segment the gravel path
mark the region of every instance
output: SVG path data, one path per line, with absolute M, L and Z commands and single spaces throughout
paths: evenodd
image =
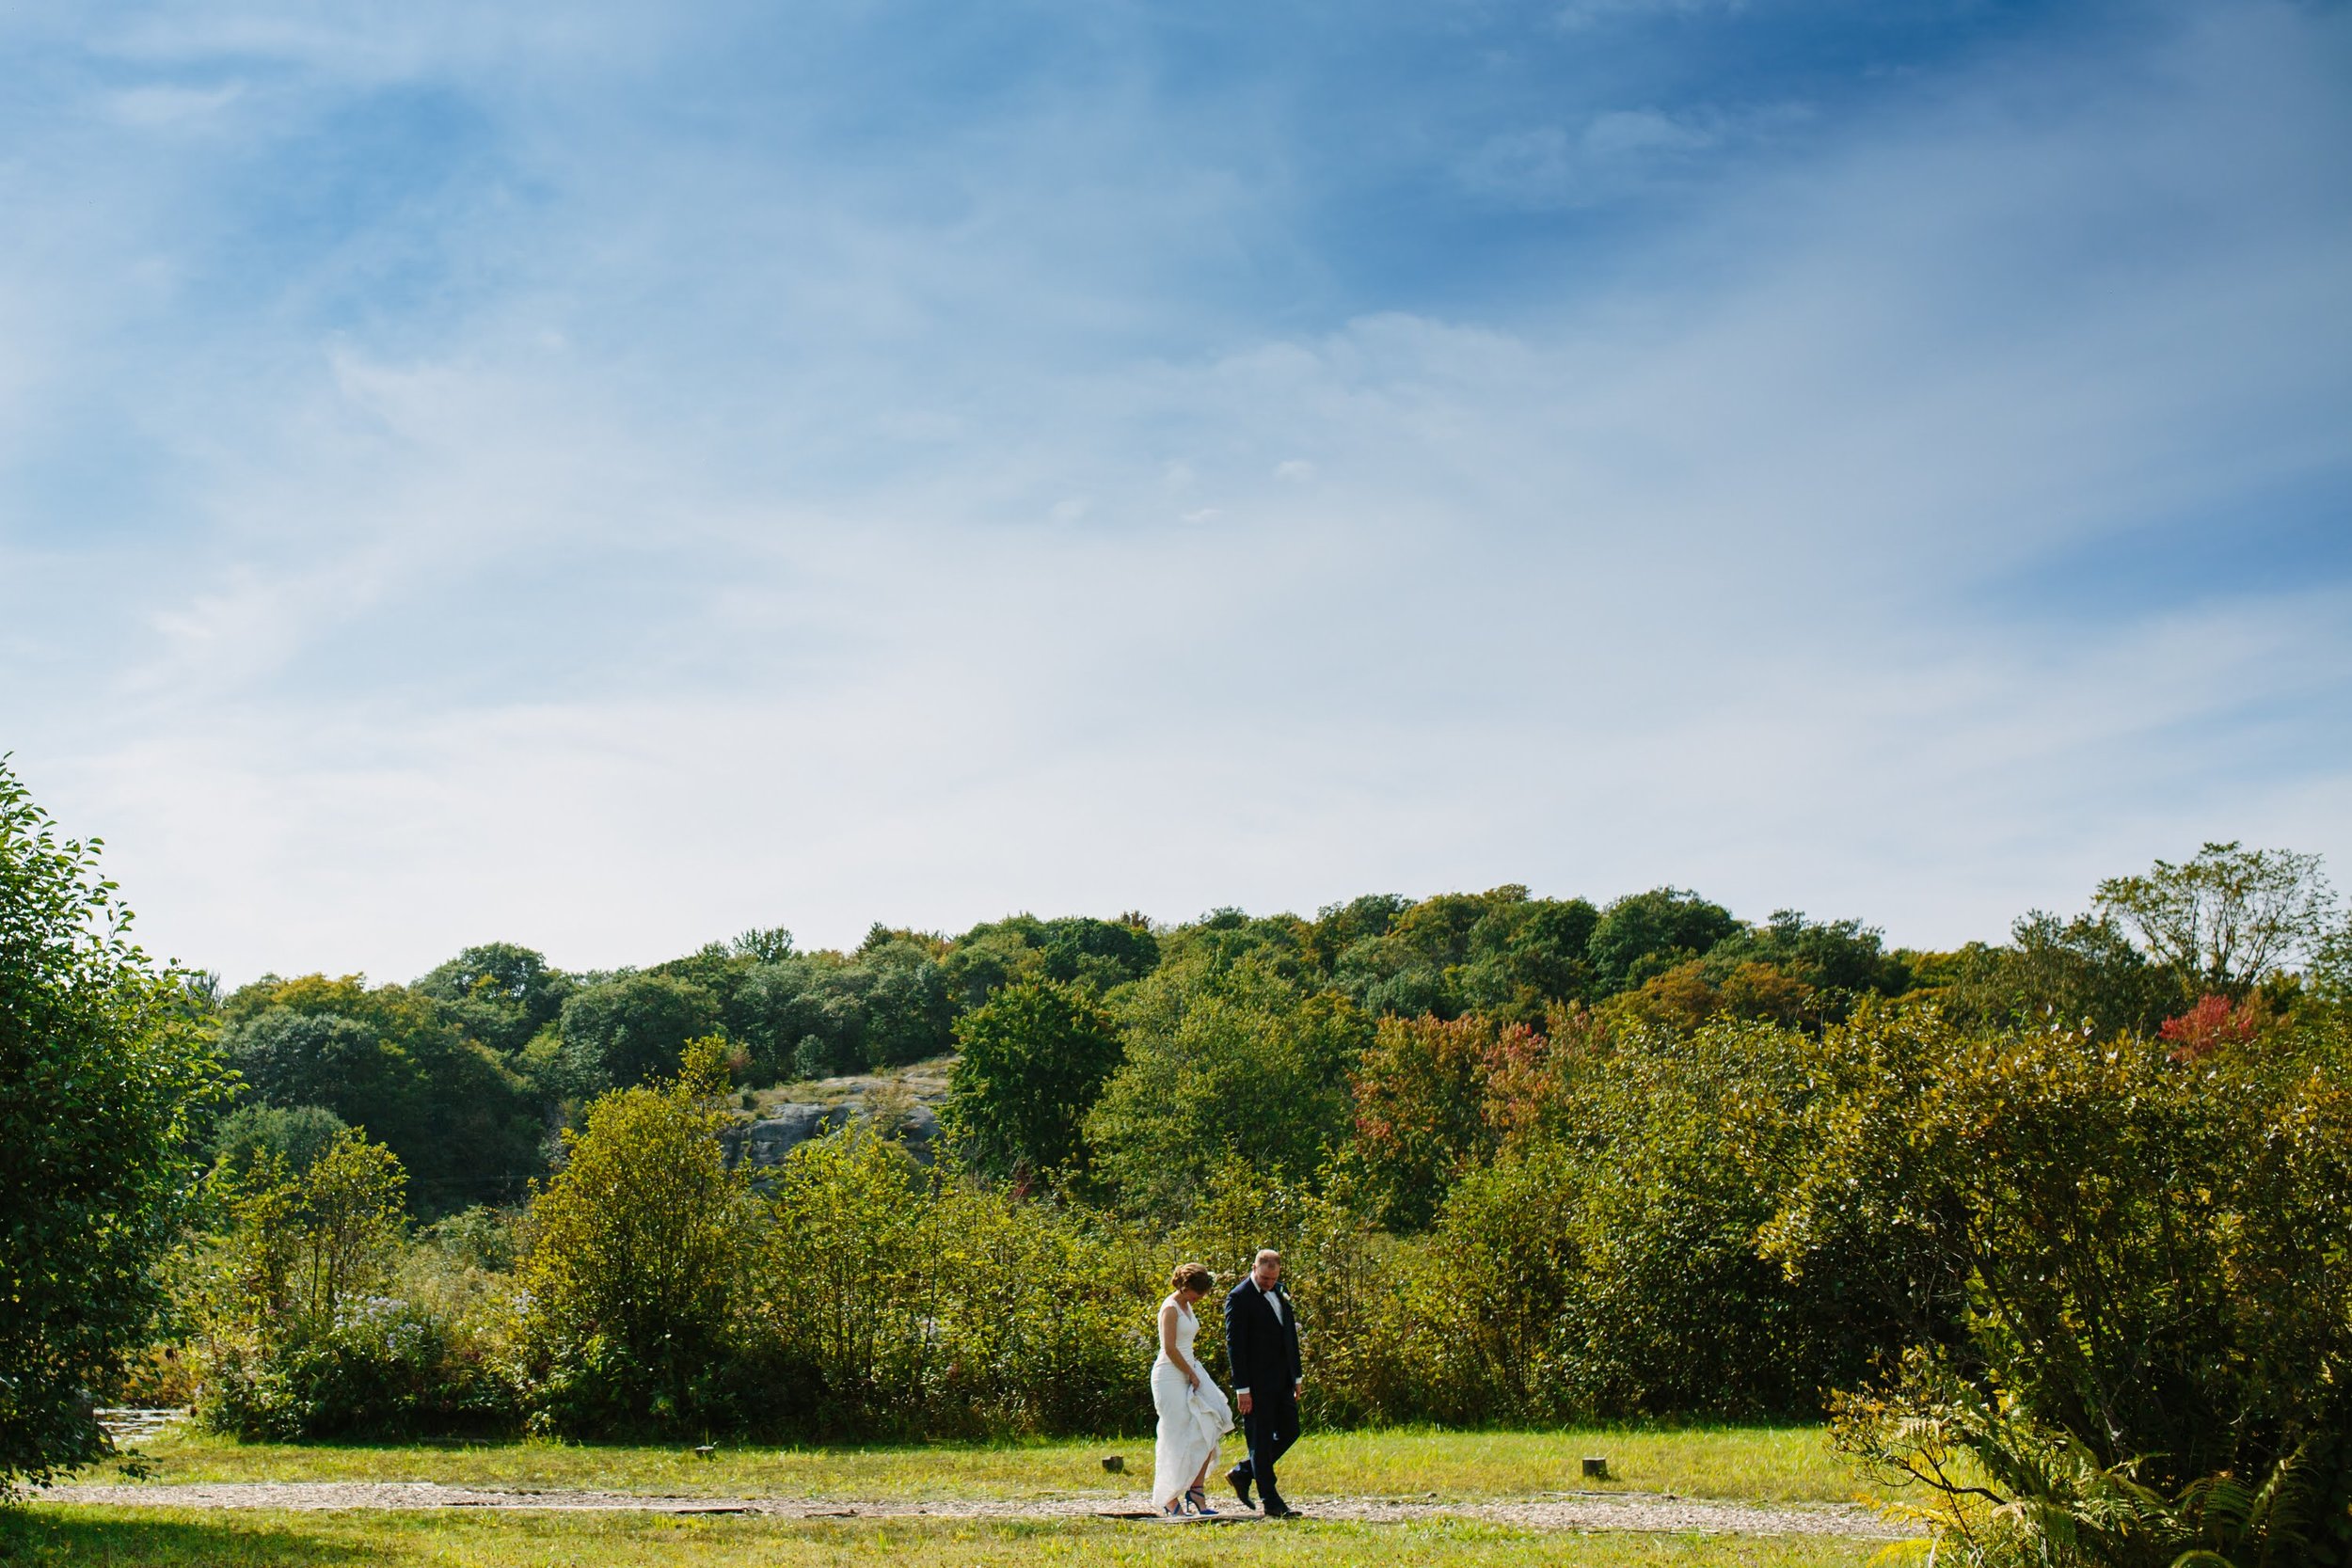
M 754 1514 L 786 1518 L 918 1517 L 981 1519 L 1096 1516 L 1150 1518 L 1147 1499 L 1136 1494 L 1092 1493 L 1010 1499 L 878 1500 L 665 1497 L 587 1490 L 534 1491 L 468 1489 L 425 1482 L 283 1482 L 276 1483 L 62 1485 L 37 1494 L 42 1500 L 94 1505 L 210 1509 L 405 1510 L 470 1509 Z M 1296 1504 L 1309 1517 L 1391 1524 L 1454 1517 L 1544 1530 L 1626 1530 L 1891 1538 L 1899 1534 L 1868 1512 L 1852 1506 L 1760 1506 L 1648 1494 L 1560 1494 L 1506 1502 L 1457 1503 L 1368 1497 L 1299 1497 Z M 1229 1510 L 1222 1519 L 1255 1521 L 1255 1516 Z

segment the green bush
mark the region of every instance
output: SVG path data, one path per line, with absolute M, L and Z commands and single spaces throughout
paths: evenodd
M 1876 1070 L 1817 1110 L 1808 1132 L 1815 1152 L 1764 1239 L 1797 1278 L 1818 1277 L 1863 1233 L 1896 1237 L 1915 1290 L 1965 1296 L 1965 1335 L 1900 1385 L 1848 1410 L 1848 1439 L 1871 1457 L 1907 1468 L 1939 1444 L 1964 1454 L 2033 1529 L 1981 1536 L 1982 1561 L 2071 1560 L 2118 1568 L 2211 1544 L 2231 1489 L 2270 1494 L 2282 1506 L 2228 1550 L 2234 1560 L 2345 1561 L 2352 1554 L 2352 1100 L 2341 1037 L 2326 1029 L 2285 1029 L 2185 1062 L 2159 1042 L 2069 1028 L 1960 1035 L 1931 1016 L 1882 1033 Z M 1942 1487 L 1938 1528 L 1959 1544 L 1970 1540 L 1971 1497 Z M 2090 1526 L 2130 1496 L 2143 1515 L 2130 1538 L 2100 1538 Z
M 203 1261 L 199 1345 L 203 1372 L 197 1413 L 206 1426 L 249 1438 L 286 1441 L 337 1437 L 389 1439 L 506 1429 L 514 1423 L 517 1402 L 502 1364 L 504 1295 L 489 1273 L 453 1261 L 442 1248 L 406 1246 L 402 1213 L 405 1175 L 391 1152 L 343 1128 L 308 1168 L 298 1172 L 274 1150 L 261 1149 L 242 1169 L 224 1157 L 212 1181 L 227 1223 Z
M 611 1092 L 590 1104 L 582 1131 L 564 1133 L 567 1162 L 532 1204 L 518 1277 L 527 1304 L 519 1327 L 533 1426 L 568 1433 L 696 1427 L 723 1409 L 726 1350 L 739 1279 L 755 1243 L 755 1212 L 743 1176 L 725 1167 L 716 1134 L 723 1117 L 710 1102 L 724 1085 L 723 1042 L 711 1036 L 688 1046 L 684 1072 L 670 1084 Z
M 0 757 L 0 1497 L 20 1478 L 38 1481 L 106 1451 L 106 1440 L 91 1413 L 91 1391 L 119 1380 L 127 1358 L 143 1346 L 166 1300 L 163 1268 L 188 1213 L 194 1111 L 217 1092 L 217 1069 L 182 1009 L 183 975 L 153 964 L 128 938 L 129 915 L 96 871 L 95 846 L 60 840 Z
M 1949 1332 L 1931 1301 L 1920 1310 L 1897 1310 L 1878 1276 L 1904 1265 L 1888 1231 L 1860 1229 L 1830 1268 L 1793 1277 L 1759 1253 L 1758 1237 L 1808 1157 L 1812 1111 L 1841 1091 L 1860 1036 L 1846 1027 L 1818 1037 L 1803 1030 L 1724 1020 L 1687 1036 L 1664 1031 L 1629 1031 L 1576 1060 L 1560 1119 L 1574 1165 L 1578 1275 L 1555 1354 L 1566 1408 L 1601 1417 L 1676 1413 L 1743 1418 L 1817 1416 L 1830 1387 L 1849 1386 L 1908 1344 Z
M 745 1423 L 796 1435 L 837 1438 L 1076 1433 L 1131 1428 L 1148 1411 L 1152 1308 L 1159 1294 L 1136 1248 L 1115 1231 L 1089 1228 L 1047 1207 L 923 1171 L 891 1142 L 856 1127 L 795 1149 L 768 1197 L 764 1244 L 737 1342 L 746 1384 L 761 1392 Z
M 317 1332 L 273 1342 L 256 1336 L 222 1339 L 212 1352 L 202 1407 L 207 1426 L 251 1440 L 295 1441 L 344 1438 L 394 1441 L 421 1437 L 512 1431 L 520 1409 L 513 1386 L 485 1353 L 481 1339 L 423 1303 L 386 1294 L 347 1301 L 333 1322 Z

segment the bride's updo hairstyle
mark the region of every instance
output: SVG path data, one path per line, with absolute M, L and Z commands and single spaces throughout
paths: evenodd
M 1171 1276 L 1171 1287 L 1177 1290 L 1188 1290 L 1204 1294 L 1214 1290 L 1215 1276 L 1209 1269 L 1198 1262 L 1186 1262 L 1177 1266 Z

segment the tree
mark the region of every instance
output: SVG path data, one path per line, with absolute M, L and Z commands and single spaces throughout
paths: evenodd
M 510 1057 L 519 1053 L 535 1033 L 554 1020 L 576 986 L 569 976 L 548 965 L 541 953 L 513 943 L 495 942 L 469 948 L 417 980 L 413 990 L 441 1002 L 448 1015 L 466 1035 Z
M 348 1127 L 334 1133 L 325 1152 L 300 1171 L 272 1151 L 263 1151 L 243 1174 L 224 1166 L 222 1196 L 229 1214 L 220 1307 L 232 1319 L 255 1318 L 266 1337 L 310 1336 L 332 1330 L 342 1307 L 383 1282 L 403 1232 L 405 1172 L 392 1151 Z
M 555 1429 L 688 1422 L 713 1402 L 736 1278 L 754 1232 L 745 1176 L 726 1167 L 716 1133 L 723 1117 L 711 1101 L 725 1086 L 724 1040 L 710 1036 L 688 1046 L 683 1070 L 674 1082 L 611 1092 L 589 1105 L 583 1130 L 564 1133 L 568 1161 L 529 1211 L 530 1245 L 518 1272 L 529 1300 L 522 1333 L 538 1379 L 539 1419 Z
M 308 1171 L 330 1148 L 347 1124 L 330 1111 L 317 1105 L 282 1106 L 256 1103 L 242 1106 L 222 1118 L 212 1133 L 211 1146 L 215 1160 L 223 1163 L 229 1171 L 241 1176 L 264 1156 L 277 1156 L 297 1176 Z
M 1471 955 L 1457 983 L 1466 1002 L 1475 1008 L 1533 1027 L 1539 1024 L 1551 1006 L 1584 1000 L 1593 986 L 1588 946 L 1600 913 L 1588 900 L 1575 898 L 1564 900 L 1542 899 L 1495 908 L 1470 933 Z
M 1533 899 L 1522 885 L 1508 884 L 1476 895 L 1442 894 L 1413 904 L 1392 897 L 1364 898 L 1325 910 L 1310 931 L 1309 947 L 1338 988 L 1374 1015 L 1452 1018 L 1471 1008 L 1530 1026 L 1539 1025 L 1549 1006 L 1582 998 L 1590 984 L 1585 948 L 1598 912 L 1586 900 Z
M 1086 1120 L 1095 1167 L 1128 1207 L 1177 1219 L 1218 1168 L 1236 1161 L 1273 1181 L 1310 1182 L 1350 1132 L 1349 1079 L 1371 1035 L 1370 1020 L 1343 996 L 1304 990 L 1254 955 L 1225 969 L 1155 974 L 1121 1004 L 1127 1044 L 1126 1059 Z
M 629 975 L 579 991 L 564 1004 L 561 1015 L 562 1038 L 566 1051 L 599 1069 L 608 1085 L 626 1088 L 677 1071 L 686 1042 L 711 1032 L 722 1019 L 718 1000 L 701 985 L 666 975 L 646 974 Z
M 1737 964 L 1769 964 L 1813 991 L 1823 993 L 1828 1012 L 1841 1021 L 1852 1002 L 1867 992 L 1895 997 L 1909 990 L 1913 979 L 1908 963 L 1883 951 L 1882 932 L 1854 919 L 1810 922 L 1798 911 L 1776 910 L 1766 923 L 1747 927 L 1719 942 L 1707 957 L 1710 976 L 1718 985 Z
M 1083 1158 L 1082 1122 L 1120 1061 L 1123 1049 L 1116 1026 L 1086 990 L 1048 979 L 1033 979 L 1004 987 L 955 1024 L 961 1053 L 951 1073 L 949 1101 L 941 1117 L 945 1128 L 979 1168 L 1000 1176 L 1072 1168 Z
M 389 1147 L 404 1163 L 420 1212 L 430 1214 L 518 1197 L 526 1180 L 540 1168 L 541 1125 L 523 1082 L 490 1047 L 462 1036 L 442 1014 L 444 1004 L 405 987 L 367 987 L 358 975 L 331 979 L 313 974 L 289 981 L 271 978 L 239 990 L 226 1010 L 233 1022 L 223 1037 L 223 1052 L 262 1103 L 287 1108 L 321 1106 Z
M 278 1106 L 331 1106 L 345 1119 L 371 1122 L 379 1137 L 390 1136 L 414 1115 L 424 1093 L 411 1060 L 396 1048 L 389 1048 L 376 1029 L 356 1019 L 331 1014 L 306 1014 L 279 1005 L 232 1026 L 224 1037 L 222 1052 L 261 1101 Z
M 2050 1022 L 2090 1025 L 2095 1035 L 2153 1031 L 2181 1000 L 2175 979 L 2150 963 L 2111 916 L 2079 917 L 2068 922 L 2042 911 L 2031 911 L 2012 923 L 2010 943 L 1996 946 L 1972 942 L 1957 953 L 1922 960 L 1921 978 L 1958 1024 L 2037 1027 Z
M 863 1055 L 869 1066 L 898 1066 L 941 1055 L 952 1048 L 952 1028 L 957 1009 L 933 942 L 909 933 L 886 931 L 878 927 L 864 944 L 850 972 L 860 979 Z
M 2104 879 L 2094 895 L 2098 909 L 2134 927 L 2153 956 L 2176 973 L 2192 997 L 2206 990 L 2238 997 L 2267 974 L 2320 942 L 2335 902 L 2316 855 L 2280 850 L 2249 850 L 2233 842 L 2205 844 L 2197 856 L 2180 865 L 2159 860 L 2147 875 Z
M 1505 1120 L 1493 1101 L 1497 1088 L 1513 1081 L 1516 1069 L 1539 1059 L 1546 1042 L 1529 1028 L 1471 1014 L 1456 1020 L 1381 1018 L 1355 1076 L 1356 1133 L 1350 1152 L 1383 1221 L 1394 1230 L 1425 1228 L 1452 1183 L 1466 1171 L 1489 1160 L 1503 1139 Z
M 1601 1009 L 1606 1016 L 1628 1022 L 1692 1031 L 1717 1016 L 1764 1020 L 1786 1024 L 1819 1022 L 1822 1012 L 1816 989 L 1770 964 L 1750 960 L 1731 962 L 1692 958 L 1650 977 L 1639 988 L 1615 996 Z
M 746 1271 L 751 1315 L 803 1402 L 802 1420 L 828 1433 L 870 1436 L 924 1409 L 934 1358 L 940 1356 L 949 1244 L 937 1191 L 902 1149 L 865 1127 L 805 1143 L 793 1152 L 775 1180 L 758 1267 Z
M 154 963 L 129 938 L 131 914 L 97 872 L 97 841 L 64 840 L 0 757 L 0 1491 L 98 1457 L 107 1443 L 91 1412 L 91 1390 L 107 1383 L 147 1336 L 164 1297 L 158 1271 L 184 1217 L 194 1177 L 191 1113 L 217 1093 L 217 1067 L 183 1014 L 181 974 Z
M 966 1006 L 977 1006 L 997 989 L 1016 979 L 1037 977 L 1087 985 L 1100 993 L 1149 973 L 1159 960 L 1159 942 L 1147 920 L 1132 913 L 1113 922 L 1084 916 L 1041 920 L 1027 913 L 977 926 L 958 939 L 942 961 L 949 986 Z
M 1606 993 L 1639 985 L 1648 977 L 1688 958 L 1704 957 L 1715 944 L 1741 929 L 1728 911 L 1691 892 L 1666 887 L 1620 898 L 1604 910 L 1591 930 L 1587 952 L 1597 984 Z
M 2314 945 L 2307 978 L 2312 992 L 2321 1003 L 2352 1012 L 2352 919 L 2347 919 L 2324 935 Z

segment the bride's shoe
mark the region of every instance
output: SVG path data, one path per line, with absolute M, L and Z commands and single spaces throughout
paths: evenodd
M 1185 1497 L 1195 1514 L 1206 1517 L 1216 1517 L 1219 1512 L 1209 1504 L 1204 1486 L 1195 1486 L 1188 1491 Z

